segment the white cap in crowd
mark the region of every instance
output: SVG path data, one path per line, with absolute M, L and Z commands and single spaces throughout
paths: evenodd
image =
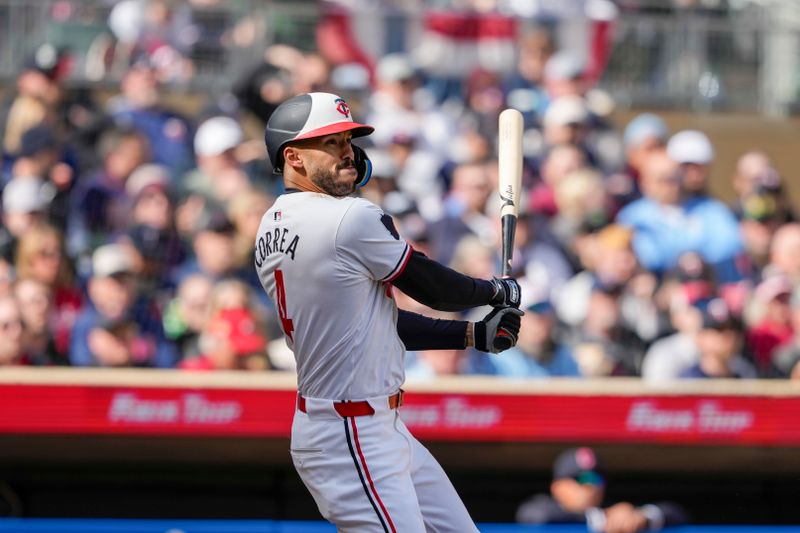
M 376 67 L 376 74 L 378 79 L 387 82 L 396 82 L 411 79 L 415 74 L 414 66 L 409 58 L 406 54 L 398 53 L 392 53 L 381 58 Z
M 544 77 L 548 80 L 571 80 L 576 79 L 582 76 L 585 69 L 585 65 L 581 58 L 569 51 L 560 51 L 551 56 L 546 63 L 544 69 Z
M 589 111 L 585 102 L 582 97 L 571 95 L 566 95 L 558 98 L 549 105 L 544 115 L 544 122 L 545 126 L 562 126 L 572 124 L 584 124 L 588 122 L 589 118 Z
M 121 245 L 112 243 L 98 247 L 93 254 L 92 259 L 92 272 L 94 277 L 108 277 L 117 274 L 134 272 L 133 260 L 127 250 Z
M 216 156 L 238 146 L 242 142 L 244 135 L 241 127 L 237 121 L 230 117 L 224 116 L 217 116 L 204 121 L 197 130 L 194 140 L 194 148 L 197 155 L 206 156 Z
M 155 186 L 166 188 L 169 184 L 170 178 L 168 170 L 164 166 L 156 164 L 145 164 L 140 166 L 133 172 L 130 175 L 126 181 L 125 186 L 126 192 L 130 197 L 135 198 L 148 187 Z
M 667 155 L 674 161 L 680 164 L 684 163 L 707 164 L 711 163 L 714 158 L 714 152 L 713 147 L 708 137 L 702 132 L 695 130 L 684 130 L 677 133 L 671 137 L 667 145 Z
M 48 200 L 43 189 L 43 183 L 39 178 L 31 177 L 17 177 L 12 179 L 8 182 L 3 190 L 3 199 L 2 203 L 4 212 L 9 213 L 30 213 L 42 211 L 47 207 Z

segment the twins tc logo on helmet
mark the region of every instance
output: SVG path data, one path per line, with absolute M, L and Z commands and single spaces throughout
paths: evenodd
M 339 98 L 335 100 L 336 105 L 337 103 L 336 109 L 338 112 L 348 118 L 350 118 L 350 110 L 348 105 L 343 98 Z

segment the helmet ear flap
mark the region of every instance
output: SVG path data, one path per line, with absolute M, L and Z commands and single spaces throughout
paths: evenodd
M 352 147 L 354 154 L 354 161 L 357 172 L 357 176 L 354 184 L 358 187 L 363 187 L 370 179 L 372 172 L 372 164 L 365 151 L 357 145 L 353 144 Z

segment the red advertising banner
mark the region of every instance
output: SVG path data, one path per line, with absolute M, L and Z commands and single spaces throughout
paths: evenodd
M 426 393 L 407 393 L 401 415 L 416 436 L 429 440 L 547 442 L 567 441 L 739 445 L 797 446 L 800 442 L 800 397 L 690 395 L 662 396 L 533 394 L 529 395 Z M 93 434 L 231 436 L 288 438 L 295 404 L 295 394 L 289 390 L 207 389 L 147 387 L 38 385 L 0 385 L 0 434 Z

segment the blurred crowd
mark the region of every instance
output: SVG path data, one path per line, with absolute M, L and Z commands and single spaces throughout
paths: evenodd
M 359 192 L 393 216 L 402 236 L 418 250 L 471 276 L 489 278 L 500 270 L 496 146 L 498 113 L 507 106 L 519 109 L 525 118 L 523 199 L 514 252 L 514 274 L 523 286 L 525 315 L 517 347 L 497 356 L 470 351 L 409 352 L 408 379 L 424 380 L 447 374 L 485 374 L 516 377 L 583 376 L 639 376 L 654 383 L 681 378 L 800 378 L 800 244 L 800 225 L 788 200 L 784 179 L 759 148 L 739 155 L 732 183 L 738 198 L 729 206 L 711 195 L 706 184 L 718 153 L 703 131 L 671 131 L 659 116 L 645 112 L 619 128 L 609 119 L 614 102 L 587 79 L 585 61 L 561 47 L 548 27 L 530 26 L 520 32 L 515 70 L 509 77 L 478 68 L 442 93 L 441 81 L 423 74 L 412 56 L 394 52 L 379 59 L 373 73 L 356 64 L 333 65 L 318 54 L 283 45 L 269 46 L 261 62 L 247 67 L 222 98 L 203 98 L 189 114 L 184 106 L 171 107 L 163 84 L 175 67 L 153 43 L 170 34 L 144 33 L 127 43 L 120 85 L 110 97 L 90 89 L 75 90 L 64 85 L 65 60 L 57 49 L 43 45 L 21 67 L 0 108 L 0 139 L 3 155 L 0 242 L 0 365 L 56 365 L 293 371 L 293 363 L 272 305 L 262 290 L 253 265 L 253 247 L 260 218 L 284 186 L 269 166 L 261 135 L 266 120 L 279 103 L 299 92 L 326 91 L 343 95 L 357 119 L 376 127 L 363 146 L 374 163 L 373 180 Z M 446 318 L 480 318 L 482 311 L 461 317 L 434 312 L 396 292 L 399 307 Z

